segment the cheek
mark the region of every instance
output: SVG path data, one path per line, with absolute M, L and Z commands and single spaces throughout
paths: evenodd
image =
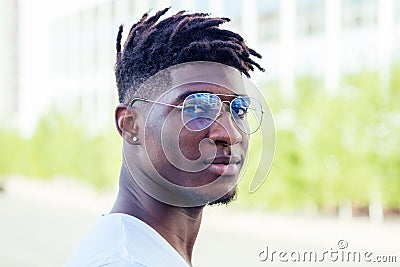
M 142 142 L 143 147 L 142 148 L 154 165 L 160 162 L 161 163 L 163 153 L 163 149 L 161 139 L 161 134 L 162 124 L 158 123 L 163 120 L 159 117 L 151 116 L 146 120 L 145 130 L 143 133 L 146 142 Z
M 244 135 L 241 143 L 242 148 L 246 155 L 247 155 L 249 146 L 249 138 L 246 134 L 245 137 Z
M 249 145 L 249 137 L 246 135 L 245 134 L 242 138 L 242 145 L 243 147 L 246 151 L 247 152 Z
M 173 114 L 169 113 L 165 114 L 162 113 L 157 116 L 151 115 L 147 122 L 145 135 L 146 139 L 146 148 L 150 150 L 149 153 L 151 158 L 160 162 L 164 162 L 167 158 L 174 161 L 180 161 L 183 157 L 190 160 L 195 160 L 200 157 L 199 142 L 205 138 L 206 133 L 200 132 L 193 132 L 185 128 L 182 122 L 179 110 Z
M 206 135 L 201 132 L 192 132 L 188 130 L 185 127 L 180 133 L 178 137 L 179 139 L 179 147 L 182 153 L 186 158 L 190 160 L 194 160 L 198 159 L 201 155 L 199 148 L 199 145 L 201 141 L 205 138 L 206 138 Z

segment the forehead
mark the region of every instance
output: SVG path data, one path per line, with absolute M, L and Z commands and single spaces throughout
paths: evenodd
M 222 64 L 211 62 L 197 62 L 195 63 L 189 63 L 181 64 L 169 70 L 169 89 L 162 94 L 161 98 L 167 98 L 171 101 L 171 98 L 176 98 L 182 95 L 186 95 L 191 92 L 201 91 L 219 94 L 248 95 L 242 79 L 241 73 L 237 70 L 231 67 Z

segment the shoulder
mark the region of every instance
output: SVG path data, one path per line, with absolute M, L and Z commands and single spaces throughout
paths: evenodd
M 95 267 L 104 266 L 132 266 L 136 267 L 151 266 L 188 266 L 181 256 L 175 251 L 169 243 L 158 234 L 155 230 L 145 223 L 134 217 L 124 214 L 116 213 L 101 216 L 94 226 L 77 247 L 69 259 L 65 267 L 86 266 L 91 266 Z
M 123 265 L 108 265 L 111 264 L 123 263 L 123 261 L 129 261 L 129 257 L 124 240 L 123 221 L 121 216 L 109 215 L 104 215 L 99 218 L 94 226 L 81 241 L 75 249 L 65 265 L 66 267 L 79 266 L 125 266 Z

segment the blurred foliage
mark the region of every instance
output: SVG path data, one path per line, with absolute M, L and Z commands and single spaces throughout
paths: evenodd
M 117 181 L 118 177 L 121 159 L 121 146 L 117 131 L 111 131 L 96 136 L 84 131 L 82 126 L 77 123 L 73 118 L 57 113 L 52 113 L 42 119 L 39 123 L 35 133 L 30 139 L 25 139 L 12 132 L 0 132 L 0 145 L 5 153 L 1 153 L 0 157 L 0 175 L 17 174 L 44 179 L 60 176 L 77 178 L 101 188 L 111 185 Z
M 305 77 L 298 80 L 295 100 L 289 101 L 283 98 L 277 84 L 264 85 L 264 92 L 267 97 L 276 121 L 277 133 L 276 155 L 270 174 L 261 188 L 253 194 L 246 193 L 257 162 L 248 162 L 248 175 L 244 177 L 239 186 L 239 205 L 272 209 L 302 209 L 308 206 L 324 209 L 335 209 L 343 203 L 350 201 L 357 206 L 366 207 L 372 199 L 380 199 L 386 208 L 399 208 L 400 202 L 400 65 L 393 68 L 390 83 L 383 84 L 378 74 L 365 71 L 358 74 L 343 76 L 339 91 L 333 94 L 325 91 L 321 80 Z M 12 132 L 0 131 L 0 145 L 3 151 L 0 155 L 0 176 L 15 173 L 31 177 L 48 178 L 60 175 L 80 179 L 100 187 L 109 187 L 117 182 L 121 158 L 121 142 L 117 132 L 111 127 L 110 132 L 94 136 L 84 132 L 82 125 L 77 124 L 73 118 L 54 113 L 41 120 L 35 134 L 29 139 L 22 138 Z M 262 146 L 260 135 L 252 136 L 251 153 L 259 153 Z
M 400 208 L 400 67 L 393 68 L 390 84 L 383 86 L 377 73 L 367 72 L 344 76 L 338 93 L 331 94 L 322 89 L 322 81 L 305 77 L 297 81 L 296 100 L 287 102 L 279 94 L 279 88 L 275 85 L 264 89 L 274 114 L 277 131 L 276 153 L 274 163 L 269 176 L 261 188 L 253 194 L 246 194 L 251 177 L 245 178 L 240 186 L 240 198 L 245 205 L 265 208 L 294 209 L 316 206 L 321 209 L 333 209 L 350 200 L 354 206 L 367 207 L 372 200 L 380 199 L 385 208 Z M 260 143 L 253 147 L 261 147 Z

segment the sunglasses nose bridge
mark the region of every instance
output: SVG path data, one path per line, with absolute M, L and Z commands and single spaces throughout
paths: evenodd
M 226 101 L 221 100 L 220 103 L 221 105 L 220 110 L 216 115 L 214 121 L 218 120 L 224 113 L 227 113 L 228 118 L 232 121 L 234 125 L 239 126 L 235 119 L 233 114 L 231 113 L 233 112 L 231 109 L 231 101 Z M 225 104 L 227 105 L 222 105 Z
M 227 100 L 223 101 L 221 99 L 220 103 L 221 101 L 221 112 L 224 108 L 225 111 L 229 112 L 230 110 L 231 101 L 225 101 Z M 222 105 L 225 104 L 227 105 Z
M 232 116 L 231 112 L 230 107 L 231 102 L 230 101 L 226 101 L 220 100 L 220 110 L 216 115 L 215 121 L 216 120 L 222 115 L 224 111 L 228 113 Z M 225 104 L 227 105 L 224 105 Z

